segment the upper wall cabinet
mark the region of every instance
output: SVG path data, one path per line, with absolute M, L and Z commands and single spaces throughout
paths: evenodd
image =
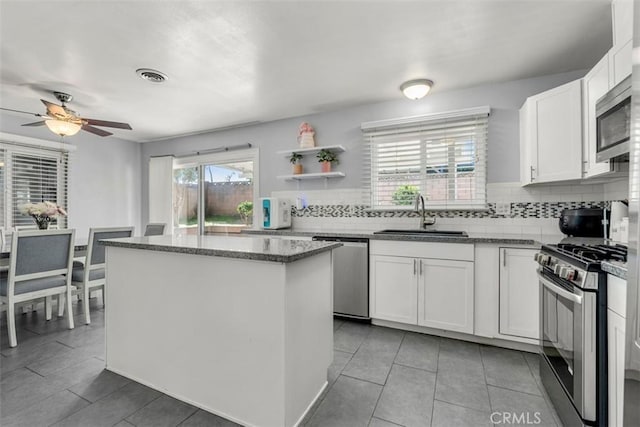
M 588 72 L 583 79 L 583 178 L 590 178 L 615 172 L 614 163 L 608 161 L 596 163 L 596 103 L 599 98 L 606 94 L 610 87 L 611 82 L 609 65 L 610 59 L 608 53 Z
M 615 86 L 631 74 L 632 68 L 632 48 L 633 26 L 633 0 L 613 0 L 612 4 L 613 32 L 613 46 L 609 53 L 610 59 L 609 63 L 611 79 L 611 87 Z
M 521 181 L 522 185 L 579 179 L 582 177 L 582 80 L 577 80 L 528 98 L 520 111 L 520 123 Z

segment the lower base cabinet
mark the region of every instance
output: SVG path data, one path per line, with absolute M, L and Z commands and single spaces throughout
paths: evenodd
M 539 285 L 536 271 L 537 267 L 534 256 L 538 249 L 512 248 L 500 248 L 499 287 L 499 334 L 539 340 Z
M 370 293 L 371 298 L 370 305 L 371 317 L 378 319 L 472 334 L 474 313 L 474 273 L 472 261 L 445 260 L 379 255 L 370 255 Z
M 625 363 L 626 299 L 626 294 L 627 288 L 625 280 L 609 274 L 607 286 L 608 295 L 607 310 L 607 334 L 608 356 L 608 426 L 613 427 L 623 427 L 623 418 Z
M 474 275 L 473 262 L 463 261 L 432 259 L 419 259 L 418 302 L 418 325 L 446 330 L 473 334 L 474 300 Z

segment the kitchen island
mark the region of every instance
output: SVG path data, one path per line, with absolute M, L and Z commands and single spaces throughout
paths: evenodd
M 106 365 L 107 369 L 193 405 L 241 424 L 251 426 L 294 426 L 300 422 L 327 384 L 327 369 L 333 358 L 332 299 L 332 249 L 339 247 L 340 243 L 276 239 L 261 237 L 173 236 L 156 236 L 106 240 Z

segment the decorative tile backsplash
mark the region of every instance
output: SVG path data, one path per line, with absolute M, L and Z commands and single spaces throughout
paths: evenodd
M 608 206 L 610 200 L 621 200 L 628 192 L 628 184 L 624 181 L 615 181 L 605 184 L 566 185 L 523 187 L 518 183 L 499 183 L 487 185 L 487 210 L 479 211 L 427 211 L 428 216 L 437 218 L 435 228 L 482 233 L 545 235 L 561 235 L 558 225 L 558 218 L 563 209 L 571 208 Z M 308 203 L 308 207 L 301 209 L 293 209 L 293 228 L 302 231 L 354 230 L 373 231 L 388 228 L 414 228 L 418 226 L 419 213 L 412 211 L 371 211 L 362 189 L 333 189 L 335 190 L 295 191 L 280 191 L 271 193 L 272 197 L 285 197 L 294 201 L 298 198 L 304 198 Z M 500 215 L 496 213 L 497 203 L 506 204 L 510 207 L 509 215 Z

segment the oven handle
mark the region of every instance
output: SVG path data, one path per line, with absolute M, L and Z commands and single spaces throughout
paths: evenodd
M 560 287 L 544 277 L 539 273 L 538 274 L 539 279 L 543 286 L 547 288 L 552 292 L 572 301 L 577 304 L 582 304 L 582 297 L 566 290 Z

